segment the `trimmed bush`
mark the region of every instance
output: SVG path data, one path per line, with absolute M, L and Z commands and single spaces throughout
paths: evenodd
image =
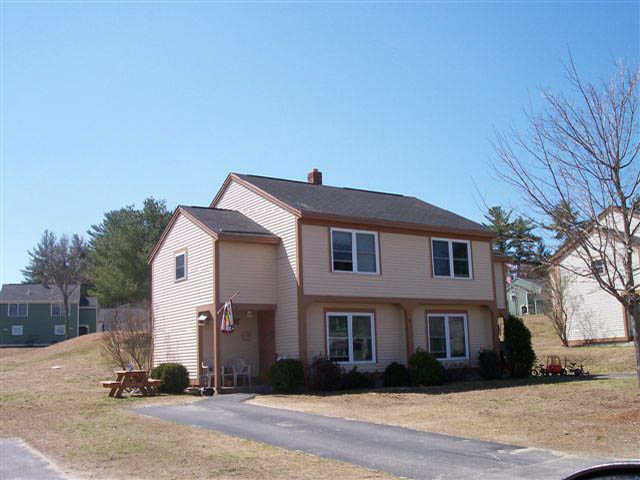
M 346 390 L 359 389 L 367 389 L 375 387 L 375 380 L 371 374 L 357 371 L 357 367 L 354 367 L 348 372 L 342 375 L 342 388 Z
M 274 392 L 285 393 L 295 393 L 300 391 L 304 386 L 304 369 L 302 364 L 299 360 L 291 359 L 281 359 L 272 365 L 268 373 L 268 379 L 269 385 L 273 388 Z
M 413 353 L 409 359 L 409 370 L 411 382 L 414 386 L 420 386 L 441 385 L 444 381 L 445 373 L 443 365 L 433 356 L 419 348 Z
M 531 333 L 520 318 L 510 315 L 505 319 L 504 328 L 504 334 L 505 338 L 504 342 L 506 363 L 512 377 L 519 378 L 523 378 L 529 375 L 535 360 L 535 354 L 531 342 Z
M 189 385 L 189 375 L 187 370 L 183 365 L 176 363 L 163 363 L 151 370 L 151 378 L 162 380 L 162 383 L 160 387 L 161 392 L 173 394 L 181 394 Z
M 383 376 L 383 383 L 384 387 L 397 387 L 406 386 L 410 385 L 411 381 L 409 371 L 405 366 L 396 362 L 392 362 L 385 370 Z
M 340 389 L 342 386 L 342 370 L 338 364 L 324 357 L 316 357 L 313 361 L 309 368 L 309 374 L 308 385 L 310 389 L 317 391 L 332 391 Z
M 502 378 L 503 371 L 502 370 L 502 365 L 500 357 L 494 350 L 484 349 L 479 352 L 478 360 L 479 358 L 479 372 L 482 378 L 489 380 Z

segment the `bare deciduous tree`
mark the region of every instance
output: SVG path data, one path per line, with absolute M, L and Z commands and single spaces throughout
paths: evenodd
M 577 314 L 575 300 L 571 295 L 571 290 L 570 285 L 571 277 L 556 269 L 549 272 L 543 284 L 543 287 L 549 298 L 545 305 L 545 314 L 550 320 L 557 336 L 565 347 L 569 345 L 568 340 L 571 323 Z
M 109 327 L 103 335 L 102 346 L 105 353 L 114 362 L 124 370 L 129 363 L 139 369 L 149 369 L 151 365 L 152 339 L 150 324 L 149 319 L 145 316 L 130 315 L 122 314 L 116 309 L 114 313 L 114 317 L 111 321 Z
M 553 231 L 556 237 L 565 241 L 558 253 L 546 261 L 550 264 L 566 269 L 576 276 L 593 279 L 601 289 L 613 296 L 626 310 L 636 332 L 640 331 L 640 292 L 636 289 L 635 280 L 639 258 L 633 252 L 640 239 L 637 235 L 640 223 L 640 133 L 637 127 L 639 70 L 618 63 L 612 80 L 597 84 L 582 80 L 571 58 L 566 70 L 575 99 L 549 90 L 541 90 L 544 107 L 540 114 L 527 113 L 528 127 L 524 132 L 514 128 L 496 134 L 494 146 L 498 161 L 497 174 L 521 192 L 538 226 Z M 640 339 L 635 334 L 636 366 L 640 387 Z M 572 257 L 573 262 L 561 262 L 568 251 Z

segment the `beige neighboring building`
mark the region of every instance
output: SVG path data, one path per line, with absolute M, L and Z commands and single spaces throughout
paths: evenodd
M 193 383 L 199 382 L 203 364 L 213 366 L 215 386 L 220 387 L 220 368 L 234 358 L 241 358 L 252 367 L 253 376 L 263 377 L 276 358 L 297 358 L 307 363 L 317 356 L 326 356 L 348 367 L 357 366 L 359 370 L 382 370 L 392 362 L 406 363 L 409 355 L 418 347 L 431 352 L 447 366 L 476 365 L 479 350 L 497 348 L 498 317 L 506 314 L 504 258 L 491 254 L 492 233 L 482 225 L 413 197 L 322 185 L 322 174 L 314 169 L 306 182 L 231 173 L 208 207 L 178 207 L 149 258 L 152 273 L 153 363 L 180 362 L 188 368 Z M 232 294 L 238 328 L 230 334 L 220 332 L 219 308 Z
M 593 343 L 627 342 L 632 340 L 634 335 L 632 323 L 621 303 L 600 287 L 596 279 L 592 277 L 583 260 L 572 244 L 564 244 L 554 256 L 554 262 L 560 266 L 555 271 L 562 276 L 567 287 L 565 295 L 567 307 L 569 311 L 568 339 L 570 347 Z M 600 217 L 608 227 L 615 230 L 621 224 L 620 215 L 614 208 L 603 212 Z M 594 253 L 594 264 L 604 272 L 604 259 L 599 257 Z M 638 246 L 633 253 L 636 263 L 640 258 L 640 238 L 635 236 Z M 598 236 L 594 233 L 591 239 L 592 245 L 599 245 Z M 613 258 L 615 254 L 611 252 L 605 256 Z M 640 280 L 637 276 L 636 283 Z

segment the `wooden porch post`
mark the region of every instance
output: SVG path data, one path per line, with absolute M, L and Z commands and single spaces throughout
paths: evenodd
M 488 305 L 491 315 L 492 338 L 493 344 L 493 350 L 499 354 L 500 348 L 500 344 L 498 332 L 498 320 L 497 320 L 499 313 L 497 309 L 492 305 Z
M 413 330 L 412 315 L 415 305 L 407 302 L 408 303 L 401 303 L 400 307 L 404 315 L 405 330 L 406 352 L 406 359 L 408 363 L 410 357 L 414 351 L 414 339 Z
M 214 363 L 214 389 L 215 393 L 220 393 L 221 389 L 220 360 L 220 339 L 218 314 L 214 307 L 213 316 L 213 325 L 214 333 L 213 331 Z

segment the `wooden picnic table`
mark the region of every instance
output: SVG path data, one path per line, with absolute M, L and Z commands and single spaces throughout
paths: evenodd
M 131 392 L 137 388 L 143 395 L 152 395 L 157 393 L 157 388 L 162 381 L 149 378 L 147 370 L 116 370 L 117 379 L 114 381 L 103 381 L 101 383 L 104 388 L 110 388 L 109 397 L 121 398 L 124 391 Z

